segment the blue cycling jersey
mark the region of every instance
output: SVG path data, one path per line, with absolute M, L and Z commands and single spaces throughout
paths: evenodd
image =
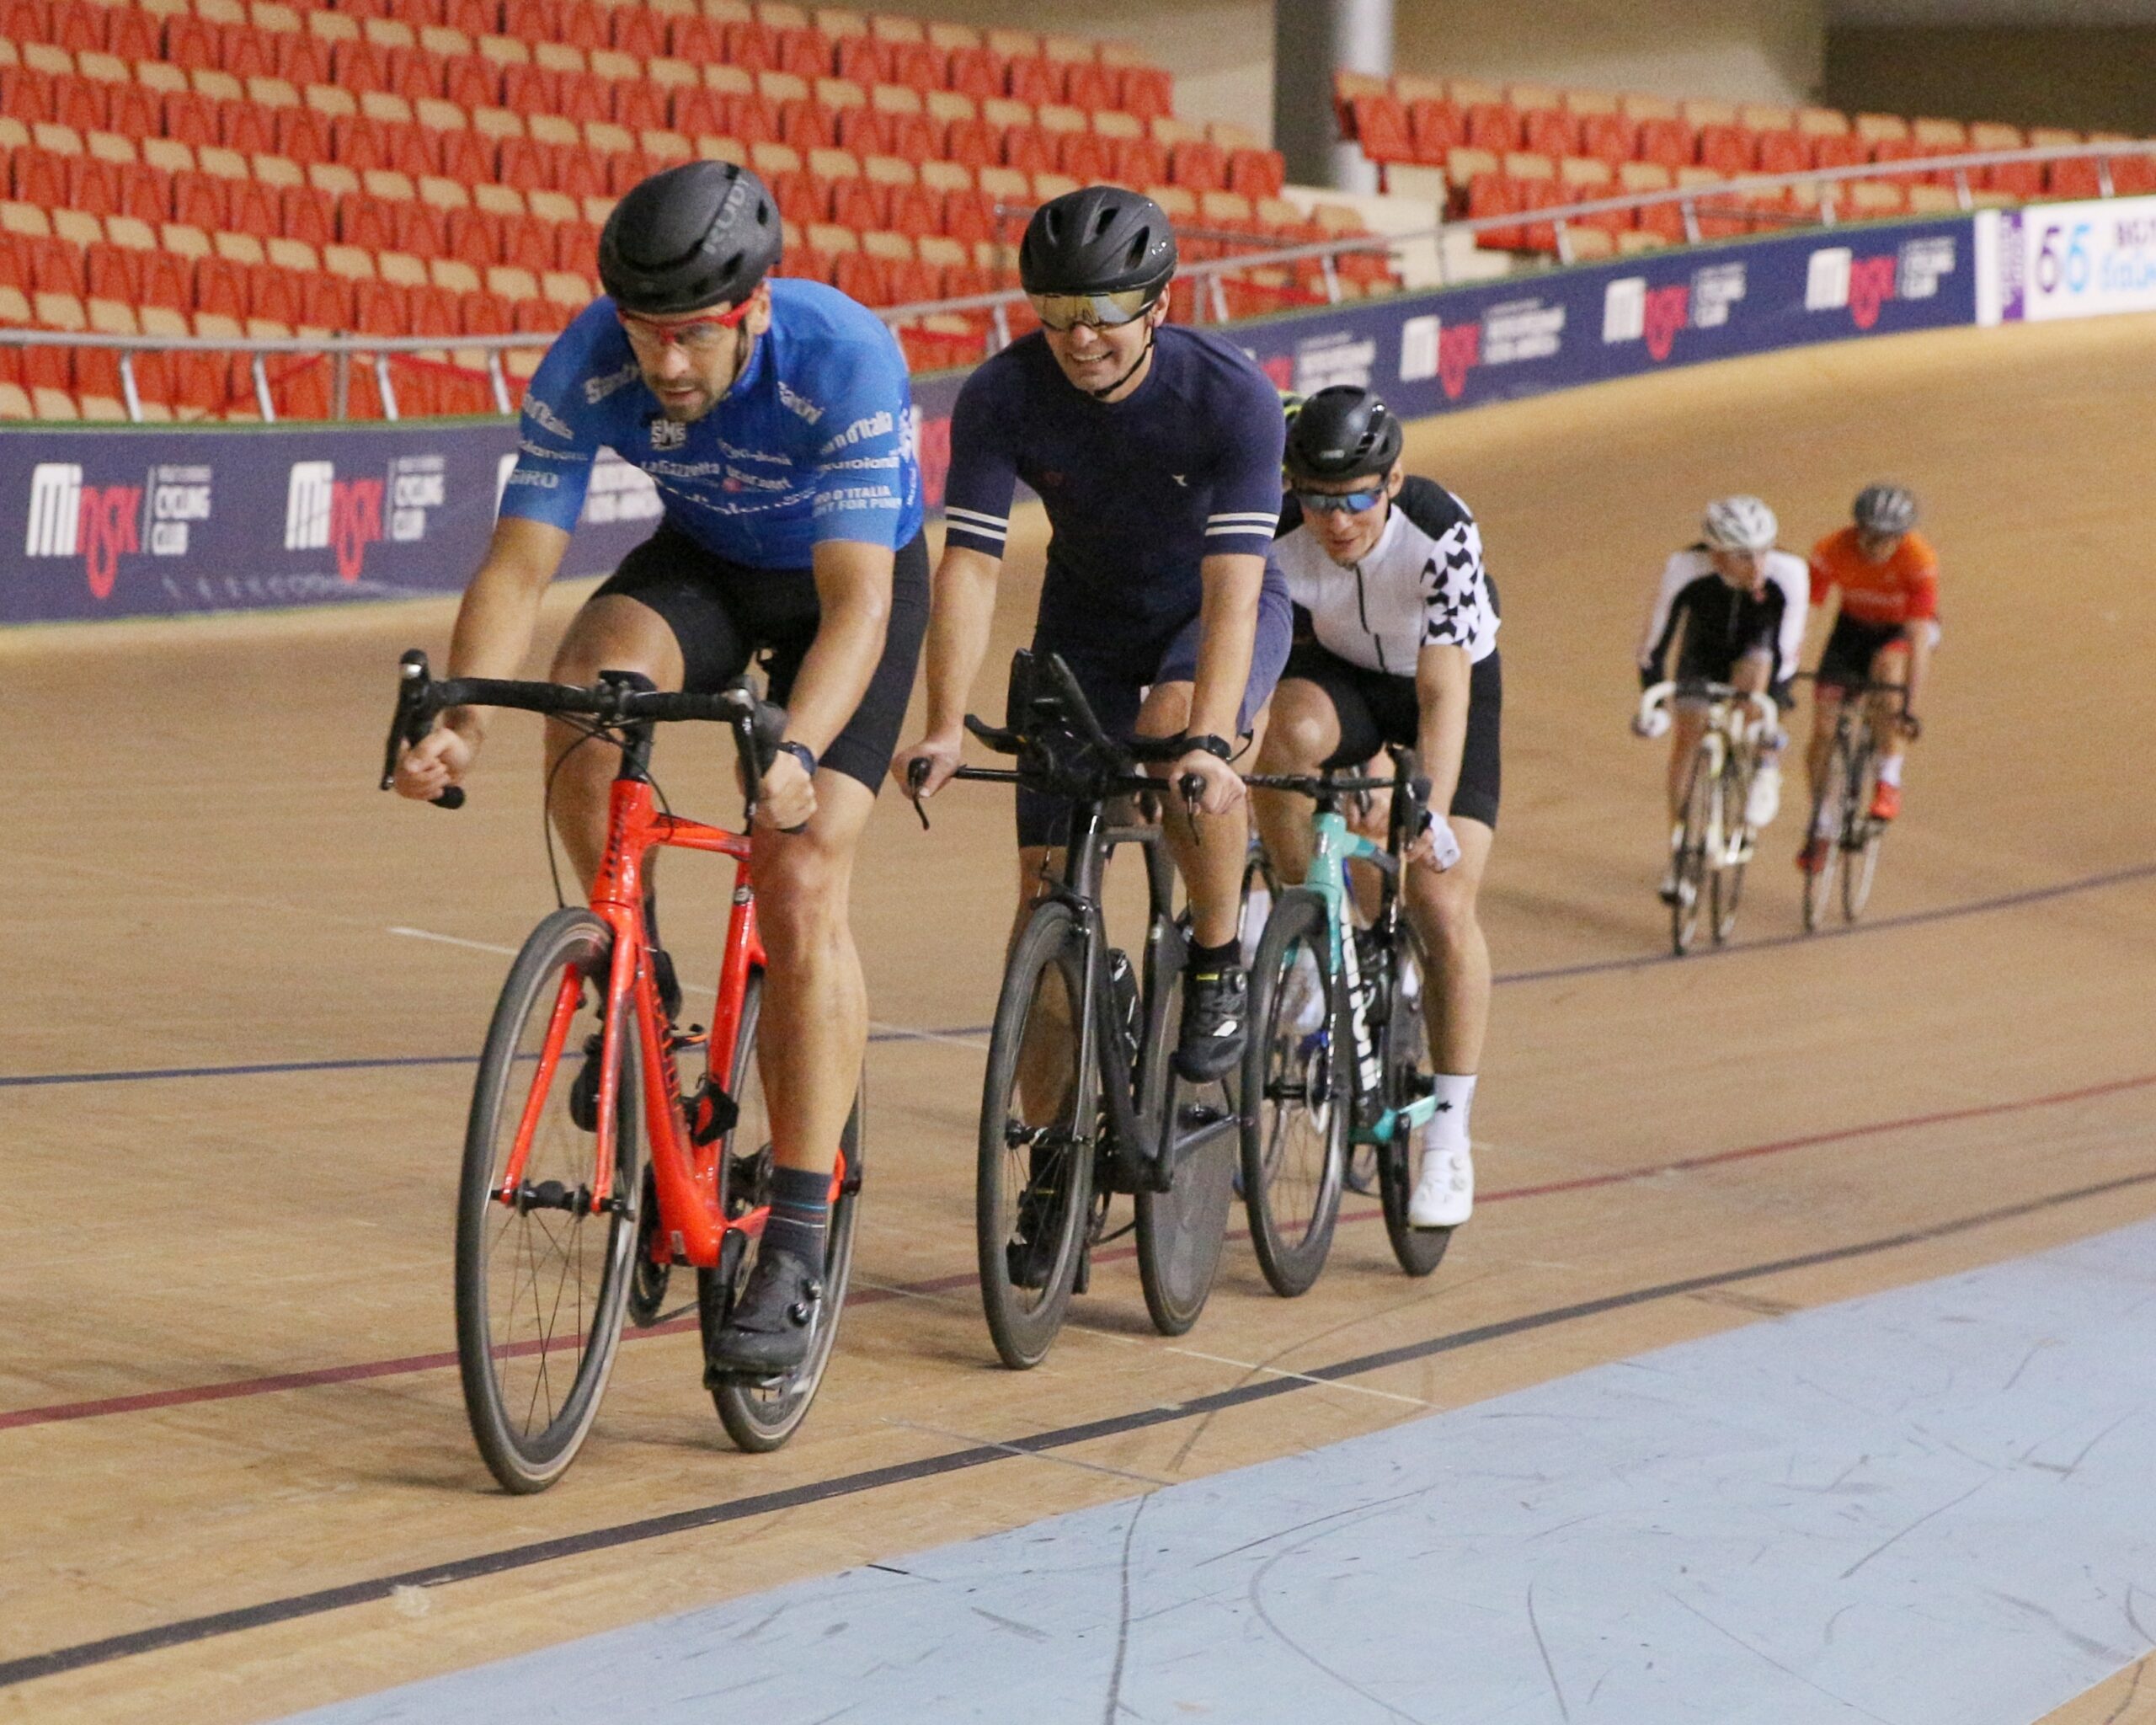
M 899 345 L 879 318 L 821 283 L 782 278 L 771 281 L 771 323 L 731 392 L 702 418 L 684 425 L 667 419 L 646 386 L 611 299 L 603 296 L 576 318 L 548 350 L 524 398 L 517 461 L 505 483 L 500 512 L 572 531 L 579 519 L 596 451 L 606 446 L 654 478 L 670 521 L 713 553 L 752 569 L 807 569 L 815 544 L 841 539 L 897 549 L 921 531 L 924 501 L 913 448 L 909 378 Z

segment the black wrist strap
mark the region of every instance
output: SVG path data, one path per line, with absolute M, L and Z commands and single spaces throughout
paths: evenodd
M 1216 734 L 1207 734 L 1197 735 L 1186 735 L 1182 740 L 1187 750 L 1205 752 L 1225 762 L 1231 761 L 1236 751 L 1230 742 Z
M 797 740 L 789 739 L 776 744 L 775 752 L 789 754 L 798 760 L 809 777 L 813 778 L 818 769 L 818 757 L 806 745 Z

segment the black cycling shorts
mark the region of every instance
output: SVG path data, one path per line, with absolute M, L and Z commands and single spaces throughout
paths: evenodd
M 1332 703 L 1341 730 L 1341 745 L 1323 766 L 1342 768 L 1370 761 L 1387 743 L 1413 748 L 1419 734 L 1419 707 L 1415 677 L 1369 670 L 1341 658 L 1315 642 L 1305 640 L 1294 645 L 1282 680 L 1301 679 L 1321 689 Z M 1500 800 L 1502 685 L 1500 655 L 1494 650 L 1471 667 L 1468 719 L 1457 786 L 1448 812 L 1496 828 Z
M 1823 648 L 1816 674 L 1816 681 L 1821 685 L 1846 689 L 1871 681 L 1873 665 L 1881 649 L 1904 638 L 1905 626 L 1897 623 L 1871 624 L 1839 615 Z
M 1092 635 L 1081 633 L 1043 611 L 1031 649 L 1037 656 L 1053 653 L 1063 657 L 1105 732 L 1112 737 L 1132 736 L 1146 693 L 1156 684 L 1195 681 L 1201 633 L 1198 615 L 1153 638 Z M 1259 601 L 1251 664 L 1238 716 L 1238 734 L 1248 734 L 1257 713 L 1268 702 L 1290 653 L 1294 612 L 1284 582 L 1270 570 Z M 1020 846 L 1059 846 L 1067 836 L 1070 810 L 1069 800 L 1019 787 L 1014 811 Z M 1235 763 L 1240 772 L 1251 770 L 1247 759 Z
M 631 553 L 593 596 L 621 595 L 634 599 L 664 620 L 682 652 L 686 692 L 712 693 L 744 670 L 755 655 L 766 669 L 768 698 L 783 706 L 819 624 L 820 606 L 812 570 L 753 569 L 718 557 L 669 522 Z M 877 791 L 888 774 L 906 709 L 929 615 L 929 563 L 925 534 L 896 552 L 891 606 L 883 654 L 856 712 L 820 756 L 819 762 Z

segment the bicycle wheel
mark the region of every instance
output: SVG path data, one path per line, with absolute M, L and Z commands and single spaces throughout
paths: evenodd
M 1803 897 L 1803 926 L 1806 932 L 1816 931 L 1825 916 L 1840 863 L 1844 834 L 1847 759 L 1838 744 L 1829 754 L 1824 775 L 1812 806 L 1812 823 L 1807 830 L 1807 841 L 1822 832 L 1832 835 L 1818 871 L 1805 875 Z
M 589 910 L 566 907 L 542 921 L 516 957 L 498 1001 L 476 1076 L 463 1157 L 456 1242 L 456 1320 L 464 1399 L 476 1443 L 495 1478 L 510 1493 L 533 1493 L 551 1485 L 572 1463 L 592 1424 L 615 1355 L 631 1280 L 639 1191 L 637 1039 L 632 1022 L 620 1028 L 616 1118 L 617 1151 L 612 1190 L 621 1207 L 594 1215 L 588 1204 L 596 1171 L 597 1135 L 577 1124 L 572 1095 L 588 1038 L 598 1033 L 613 934 Z M 529 1151 L 515 1202 L 499 1197 L 526 1116 L 531 1117 Z M 572 1013 L 558 1059 L 550 1065 L 542 1054 L 558 1007 Z
M 1876 755 L 1873 747 L 1860 747 L 1850 772 L 1851 795 L 1845 811 L 1848 832 L 1843 841 L 1848 853 L 1843 868 L 1842 899 L 1844 920 L 1854 923 L 1869 902 L 1886 825 L 1872 818 L 1869 810 L 1876 784 Z
M 1714 944 L 1723 945 L 1734 928 L 1752 839 L 1748 832 L 1739 845 L 1732 848 L 1730 855 L 1715 858 L 1710 881 L 1710 927 Z M 1742 770 L 1732 755 L 1722 772 L 1721 788 L 1725 831 L 1732 822 L 1741 822 L 1748 801 L 1750 774 Z
M 1210 1294 L 1223 1251 L 1237 1168 L 1238 1109 L 1228 1081 L 1193 1085 L 1174 1073 L 1170 1056 L 1179 1030 L 1182 980 L 1180 969 L 1171 980 L 1161 1037 L 1149 1055 L 1147 1092 L 1138 1112 L 1147 1130 L 1160 1129 L 1159 1146 L 1174 1169 L 1167 1192 L 1141 1188 L 1134 1196 L 1136 1252 L 1145 1302 L 1155 1330 L 1165 1335 L 1182 1335 L 1194 1325 Z
M 1239 921 L 1239 939 L 1246 967 L 1253 964 L 1257 945 L 1273 909 L 1280 901 L 1281 888 L 1262 841 L 1252 830 L 1244 871 Z
M 1249 1103 L 1240 1120 L 1241 1185 L 1254 1249 L 1268 1284 L 1283 1298 L 1301 1295 L 1315 1283 L 1326 1259 L 1337 1220 L 1347 1155 L 1352 1087 L 1337 1064 L 1342 1017 L 1330 974 L 1329 917 L 1324 900 L 1300 889 L 1287 892 L 1267 919 L 1251 971 L 1249 1032 L 1241 1091 Z
M 1392 1251 L 1404 1274 L 1418 1278 L 1430 1274 L 1444 1256 L 1454 1231 L 1449 1228 L 1418 1228 L 1409 1223 L 1408 1205 L 1421 1172 L 1422 1132 L 1410 1135 L 1396 1132 L 1390 1141 L 1379 1147 L 1377 1158 L 1381 1210 Z M 1433 1083 L 1420 980 L 1423 975 L 1411 943 L 1404 941 L 1394 960 L 1390 991 L 1394 1007 L 1385 1030 L 1387 1103 L 1396 1108 L 1429 1093 Z M 1411 990 L 1407 985 L 1412 969 L 1419 985 Z
M 782 1377 L 760 1382 L 729 1378 L 712 1389 L 715 1407 L 730 1439 L 742 1450 L 760 1454 L 781 1447 L 798 1428 L 814 1401 L 833 1350 L 848 1288 L 862 1163 L 865 1093 L 860 1087 L 841 1138 L 847 1177 L 834 1196 L 827 1220 L 822 1272 L 823 1292 L 803 1365 Z M 768 1112 L 755 1054 L 764 978 L 752 972 L 744 991 L 739 1030 L 728 1087 L 739 1110 L 735 1124 L 721 1142 L 727 1213 L 734 1217 L 768 1201 L 772 1151 Z M 699 1320 L 707 1354 L 746 1276 L 751 1254 L 743 1249 L 732 1257 L 730 1281 L 726 1268 L 698 1272 Z
M 1706 847 L 1713 785 L 1702 751 L 1695 751 L 1689 771 L 1682 832 L 1673 859 L 1673 881 L 1675 895 L 1670 905 L 1673 952 L 1681 957 L 1691 949 L 1699 927 L 1707 870 Z
M 1076 1028 L 1086 1001 L 1084 937 L 1069 906 L 1050 900 L 1038 905 L 1009 959 L 990 1036 L 980 1116 L 976 1186 L 976 1229 L 979 1283 L 988 1327 L 1000 1359 L 1013 1370 L 1031 1368 L 1046 1356 L 1065 1318 L 1081 1263 L 1091 1210 L 1096 1103 L 1093 1074 L 1081 1065 Z

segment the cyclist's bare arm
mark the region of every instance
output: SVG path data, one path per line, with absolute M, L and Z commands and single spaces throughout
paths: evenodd
M 1936 621 L 1930 619 L 1912 620 L 1905 632 L 1909 647 L 1903 712 L 1908 714 L 1918 713 L 1920 692 L 1926 677 L 1937 631 Z
M 514 678 L 520 673 L 531 644 L 542 597 L 562 564 L 571 536 L 553 526 L 508 515 L 498 521 L 487 554 L 464 593 L 453 632 L 447 674 L 453 677 Z M 446 713 L 442 725 L 406 753 L 397 771 L 396 789 L 404 796 L 425 801 L 462 779 L 484 738 L 486 717 L 483 708 L 456 708 Z
M 803 660 L 788 699 L 786 740 L 802 743 L 819 757 L 842 730 L 864 697 L 883 654 L 892 603 L 894 554 L 889 548 L 863 542 L 833 540 L 815 546 L 812 560 L 820 614 L 816 633 Z
M 927 731 L 921 742 L 902 751 L 894 763 L 894 772 L 905 785 L 907 763 L 923 758 L 930 763 L 918 793 L 931 795 L 957 767 L 971 688 L 989 644 L 1002 560 L 975 549 L 953 545 L 943 551 L 933 577 L 931 617 L 926 643 L 927 683 Z
M 1441 815 L 1450 808 L 1461 770 L 1470 700 L 1471 664 L 1466 649 L 1454 644 L 1426 644 L 1418 654 L 1417 666 L 1418 713 L 1417 753 L 1422 771 L 1431 781 L 1428 807 Z

